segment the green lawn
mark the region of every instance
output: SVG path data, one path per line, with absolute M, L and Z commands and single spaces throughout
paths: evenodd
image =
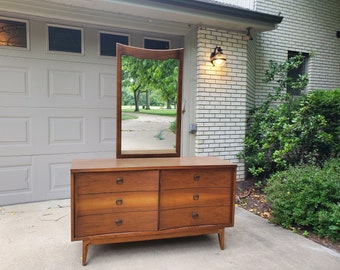
M 149 114 L 158 115 L 174 117 L 176 116 L 176 109 L 161 109 L 157 107 L 152 107 L 150 110 L 142 109 L 141 108 L 139 112 L 136 113 Z M 130 106 L 123 106 L 122 108 L 123 116 L 122 114 L 123 121 L 125 118 L 126 112 L 128 116 L 126 117 L 132 117 L 127 119 L 131 119 L 136 118 L 138 117 L 132 115 L 137 112 L 134 111 L 134 107 Z

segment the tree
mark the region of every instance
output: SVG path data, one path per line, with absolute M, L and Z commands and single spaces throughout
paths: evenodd
M 131 56 L 123 56 L 122 61 L 122 86 L 132 91 L 134 97 L 135 103 L 135 111 L 139 111 L 139 103 L 140 93 L 148 91 L 152 83 L 152 77 L 156 67 L 155 63 L 149 59 L 145 59 L 135 58 Z
M 178 71 L 178 60 L 174 59 L 160 60 L 144 59 L 136 58 L 129 56 L 123 56 L 122 67 L 122 83 L 123 87 L 130 90 L 133 94 L 135 102 L 135 111 L 139 111 L 140 97 L 141 93 L 145 93 L 146 100 L 145 102 L 146 108 L 149 108 L 150 102 L 150 91 L 159 91 L 158 97 L 167 102 L 167 108 L 171 109 L 171 102 L 175 102 L 177 97 Z
M 157 84 L 157 88 L 161 90 L 160 93 L 161 98 L 167 103 L 167 109 L 171 109 L 171 103 L 175 103 L 177 97 L 178 75 L 178 60 L 176 59 L 169 59 L 165 61 L 161 61 L 158 66 L 155 73 L 155 77 Z

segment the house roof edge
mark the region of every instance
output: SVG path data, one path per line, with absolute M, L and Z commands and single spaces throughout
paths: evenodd
M 253 20 L 266 23 L 278 24 L 282 22 L 283 18 L 282 16 L 269 14 L 250 10 L 243 8 L 215 2 L 204 0 L 150 0 L 148 1 L 180 7 L 194 9 L 199 11 L 203 11 L 235 17 Z

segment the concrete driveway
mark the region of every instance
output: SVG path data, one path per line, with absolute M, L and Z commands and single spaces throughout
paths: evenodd
M 90 246 L 88 256 L 88 265 L 83 267 L 81 263 L 81 242 L 70 242 L 70 200 L 60 200 L 1 207 L 0 218 L 0 268 L 5 270 L 28 269 L 38 270 L 43 269 L 85 269 L 142 270 L 174 270 L 245 270 L 249 269 L 274 270 L 314 270 L 340 270 L 340 254 L 303 237 L 269 223 L 265 220 L 241 208 L 236 208 L 235 228 L 226 228 L 225 250 L 220 250 L 217 235 L 211 235 L 186 238 L 95 246 Z
M 174 150 L 176 143 L 176 135 L 169 130 L 171 122 L 175 121 L 174 117 L 154 115 L 149 114 L 135 113 L 130 114 L 139 117 L 135 119 L 126 120 L 122 121 L 122 150 L 161 150 Z

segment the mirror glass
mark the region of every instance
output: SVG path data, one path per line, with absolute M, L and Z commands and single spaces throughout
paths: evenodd
M 132 157 L 163 157 L 180 156 L 181 112 L 182 83 L 183 49 L 167 50 L 155 50 L 139 48 L 125 45 L 117 44 L 117 154 L 117 158 Z

